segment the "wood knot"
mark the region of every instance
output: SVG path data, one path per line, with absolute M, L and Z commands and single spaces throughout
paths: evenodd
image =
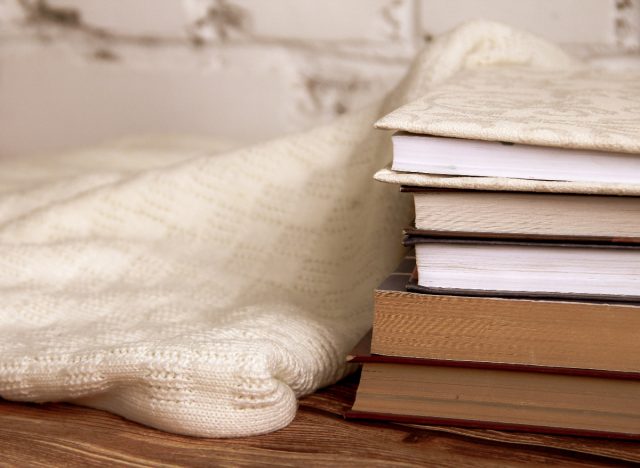
M 414 444 L 420 442 L 423 438 L 423 437 L 415 433 L 408 433 L 402 440 L 403 443 Z

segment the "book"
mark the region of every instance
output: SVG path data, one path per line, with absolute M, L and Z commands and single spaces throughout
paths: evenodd
M 415 207 L 415 227 L 422 234 L 442 236 L 489 237 L 607 241 L 640 242 L 640 197 L 634 197 L 507 192 L 471 190 L 430 189 L 404 186 L 401 190 L 413 195 Z
M 587 375 L 606 375 L 621 378 L 640 378 L 640 341 L 637 334 L 640 329 L 640 304 L 622 303 L 612 304 L 596 302 L 557 300 L 515 299 L 424 294 L 406 290 L 415 288 L 414 259 L 409 255 L 399 266 L 374 292 L 374 314 L 372 339 L 366 346 L 379 362 L 411 362 L 416 359 L 422 362 L 455 366 L 507 369 Z M 364 347 L 355 354 L 364 355 Z
M 476 174 L 495 177 L 449 176 L 383 170 L 376 174 L 377 179 L 387 182 L 436 187 L 602 194 L 627 195 L 640 193 L 639 173 L 636 168 L 633 174 L 622 174 L 620 169 L 628 163 L 637 168 L 640 151 L 640 122 L 637 105 L 640 101 L 640 74 L 633 72 L 611 73 L 585 68 L 578 70 L 526 69 L 516 65 L 466 71 L 386 115 L 375 124 L 377 128 L 399 132 L 398 137 L 413 148 L 413 142 L 417 141 L 418 146 L 443 144 L 454 152 L 455 160 L 440 161 L 440 170 L 435 174 L 461 174 L 459 161 Z M 478 145 L 487 148 L 489 159 L 494 152 L 502 154 L 496 164 L 483 157 L 473 157 L 467 154 Z M 521 165 L 529 156 L 528 150 L 520 147 L 527 147 L 533 151 L 533 161 L 528 174 Z M 606 163 L 596 170 L 591 155 Z M 409 168 L 434 172 L 434 168 Z M 516 179 L 512 177 L 533 177 L 537 179 Z M 506 147 L 502 142 L 515 144 Z M 571 159 L 572 155 L 584 155 Z
M 640 439 L 640 381 L 636 380 L 504 370 L 440 366 L 413 363 L 409 364 L 377 362 L 370 356 L 363 366 L 353 408 L 344 415 L 348 418 L 373 419 L 410 423 L 429 424 L 574 435 Z M 352 362 L 358 362 L 357 356 Z
M 418 283 L 426 292 L 453 293 L 462 295 L 565 297 L 617 301 L 640 301 L 640 246 L 636 244 L 622 244 L 604 243 L 600 244 L 535 242 L 477 239 L 442 238 L 407 236 L 404 243 L 415 245 Z
M 398 171 L 465 176 L 503 177 L 526 179 L 593 182 L 640 183 L 640 155 L 608 151 L 530 145 L 458 138 L 449 138 L 430 135 L 421 135 L 404 132 L 398 132 L 392 136 L 393 152 L 392 169 Z
M 507 142 L 536 146 L 546 146 L 619 153 L 640 154 L 640 120 L 637 115 L 640 102 L 640 73 L 628 71 L 623 73 L 584 68 L 567 70 L 514 66 L 501 66 L 466 70 L 385 116 L 376 123 L 377 128 L 420 134 L 494 142 Z

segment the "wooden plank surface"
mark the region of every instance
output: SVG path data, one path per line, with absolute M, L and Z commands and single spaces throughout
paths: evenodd
M 353 422 L 343 420 L 342 413 L 352 404 L 358 376 L 353 376 L 301 400 L 298 415 L 290 426 L 274 433 L 247 438 L 229 439 L 201 439 L 170 434 L 142 426 L 106 412 L 64 404 L 22 404 L 0 400 L 0 466 L 304 466 L 420 466 L 429 465 L 457 467 L 551 465 L 574 466 L 607 466 L 640 462 L 640 444 L 628 441 L 550 436 L 494 431 L 406 425 L 374 422 Z

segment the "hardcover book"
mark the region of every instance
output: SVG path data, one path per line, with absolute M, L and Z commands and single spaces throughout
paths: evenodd
M 640 104 L 640 73 L 610 73 L 594 69 L 562 70 L 526 68 L 515 66 L 471 70 L 462 73 L 419 98 L 391 112 L 376 123 L 377 128 L 444 137 L 493 142 L 505 142 L 525 145 L 617 153 L 640 154 L 640 120 L 637 115 Z
M 375 362 L 375 356 L 365 356 L 359 385 L 352 409 L 345 414 L 347 418 L 375 419 L 402 422 L 563 434 L 640 439 L 640 381 L 636 380 L 504 370 L 441 366 L 428 364 Z M 352 358 L 352 362 L 358 362 L 358 356 Z
M 434 236 L 496 237 L 513 238 L 640 242 L 640 197 L 632 197 L 508 192 L 436 189 L 413 187 L 402 187 L 402 191 L 410 193 L 415 201 L 415 233 Z
M 640 121 L 637 110 L 640 106 L 640 74 L 632 72 L 622 74 L 586 69 L 557 70 L 549 69 L 524 69 L 516 65 L 467 71 L 380 119 L 376 127 L 400 132 L 394 142 L 398 151 L 394 158 L 394 170 L 384 169 L 375 174 L 378 180 L 416 186 L 492 190 L 620 195 L 640 195 Z
M 608 375 L 623 378 L 640 378 L 640 341 L 637 334 L 640 329 L 640 305 L 628 303 L 613 304 L 600 302 L 568 300 L 547 300 L 516 298 L 476 297 L 441 294 L 424 294 L 415 292 L 414 257 L 408 256 L 395 271 L 374 291 L 374 310 L 373 333 L 369 348 L 379 361 L 397 362 L 395 358 L 414 359 L 455 366 L 494 368 L 595 375 Z M 361 348 L 359 355 L 365 354 Z
M 600 244 L 494 240 L 407 236 L 404 244 L 415 246 L 419 285 L 427 292 L 448 293 L 469 295 L 498 296 L 562 297 L 614 301 L 640 301 L 640 245 L 605 243 Z

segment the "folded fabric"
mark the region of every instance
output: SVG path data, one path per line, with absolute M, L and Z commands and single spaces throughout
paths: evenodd
M 573 69 L 580 66 L 558 48 L 530 35 L 495 23 L 473 22 L 437 39 L 418 57 L 405 81 L 385 100 L 312 131 L 244 149 L 217 154 L 216 145 L 175 141 L 169 144 L 119 144 L 66 154 L 54 159 L 30 159 L 6 163 L 0 172 L 0 397 L 32 402 L 65 401 L 104 409 L 157 428 L 190 435 L 224 437 L 263 433 L 284 427 L 295 417 L 296 398 L 336 381 L 348 371 L 343 357 L 370 325 L 372 288 L 393 268 L 402 254 L 399 233 L 411 218 L 409 200 L 400 197 L 393 186 L 374 182 L 371 175 L 391 158 L 389 133 L 373 130 L 373 122 L 394 109 L 440 87 L 460 71 L 513 64 L 526 69 Z

